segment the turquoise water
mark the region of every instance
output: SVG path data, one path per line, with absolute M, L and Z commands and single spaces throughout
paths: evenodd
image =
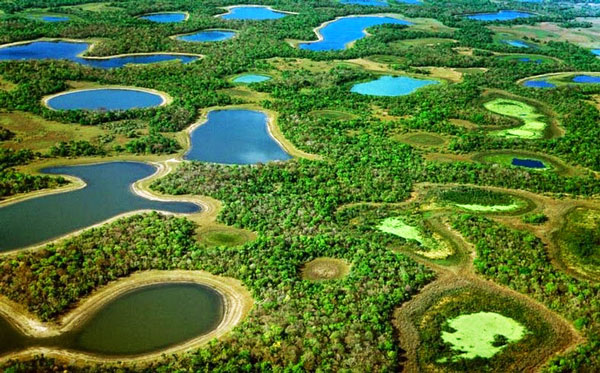
M 101 88 L 101 89 L 82 90 L 70 92 L 56 96 L 47 100 L 48 107 L 57 110 L 87 110 L 108 111 L 125 110 L 137 108 L 147 108 L 159 106 L 163 103 L 163 98 L 159 95 L 154 93 L 132 89 Z
M 386 1 L 374 0 L 341 0 L 340 2 L 343 4 L 357 5 L 370 6 L 389 6 L 389 5 Z
M 556 87 L 555 84 L 549 82 L 544 80 L 533 80 L 529 81 L 526 81 L 522 84 L 526 87 L 535 88 L 552 88 Z
M 357 84 L 352 87 L 351 92 L 358 93 L 363 95 L 384 96 L 397 96 L 406 95 L 412 93 L 418 89 L 429 85 L 438 84 L 440 82 L 433 80 L 428 80 L 416 79 L 404 76 L 398 77 L 384 76 L 376 80 L 364 83 Z
M 529 48 L 530 46 L 524 42 L 517 40 L 503 40 L 503 42 L 510 45 L 514 47 L 521 48 Z
M 269 134 L 267 126 L 268 117 L 264 113 L 257 111 L 239 109 L 241 110 L 221 110 L 209 112 L 207 122 L 194 129 L 191 135 L 191 147 L 184 159 L 226 164 L 249 164 L 264 163 L 277 160 L 287 160 L 291 158 Z
M 600 55 L 600 49 L 592 49 L 591 52 L 595 55 Z
M 271 77 L 263 75 L 255 74 L 246 74 L 238 77 L 233 80 L 233 82 L 238 83 L 246 83 L 244 84 L 257 83 L 267 81 L 271 79 Z
M 75 330 L 56 337 L 35 339 L 24 336 L 8 322 L 0 317 L 0 354 L 17 351 L 33 346 L 39 346 L 80 351 L 107 356 L 119 356 L 136 355 L 155 351 L 179 344 L 208 333 L 216 328 L 224 317 L 224 300 L 220 293 L 210 287 L 193 283 L 165 283 L 146 286 L 124 293 L 101 308 L 80 326 Z
M 87 187 L 69 192 L 43 196 L 8 205 L 0 208 L 0 252 L 37 244 L 98 223 L 124 213 L 139 210 L 157 210 L 178 213 L 192 213 L 200 210 L 196 204 L 181 202 L 166 202 L 150 200 L 139 196 L 131 191 L 131 185 L 136 181 L 152 175 L 156 171 L 155 167 L 144 163 L 130 162 L 112 162 L 92 165 L 54 167 L 42 170 L 45 174 L 65 174 L 75 176 L 86 181 Z
M 164 54 L 129 56 L 116 57 L 105 59 L 90 59 L 77 57 L 89 48 L 89 43 L 77 42 L 53 41 L 37 41 L 35 42 L 5 47 L 0 48 L 0 60 L 16 60 L 49 59 L 65 59 L 85 65 L 97 68 L 117 68 L 122 67 L 128 64 L 145 64 L 161 62 L 173 60 L 179 60 L 185 63 L 190 63 L 199 57 L 182 55 Z
M 589 83 L 596 84 L 600 83 L 600 76 L 582 75 L 578 75 L 574 77 L 573 77 L 572 81 L 576 83 Z
M 502 10 L 494 13 L 480 13 L 469 15 L 468 14 L 467 18 L 480 21 L 508 21 L 521 18 L 526 18 L 534 15 L 531 13 L 512 10 Z
M 145 15 L 139 18 L 143 19 L 158 23 L 178 23 L 184 21 L 186 18 L 186 14 L 181 12 L 174 13 L 157 13 Z
M 191 34 L 178 36 L 176 39 L 189 42 L 210 42 L 221 41 L 233 38 L 237 34 L 233 31 L 221 30 L 207 30 Z
M 65 22 L 70 20 L 70 18 L 65 16 L 42 16 L 40 19 L 46 22 Z
M 315 51 L 320 51 L 341 50 L 346 49 L 347 44 L 365 37 L 366 35 L 365 30 L 370 27 L 385 24 L 393 24 L 410 25 L 410 22 L 390 17 L 366 16 L 357 16 L 355 17 L 348 17 L 340 18 L 327 24 L 319 30 L 319 34 L 322 36 L 322 40 L 314 42 L 304 43 L 299 44 L 299 48 Z
M 274 11 L 265 6 L 238 6 L 233 8 L 232 7 L 228 14 L 221 15 L 220 17 L 226 20 L 268 20 L 279 19 L 284 17 L 288 14 L 282 12 Z

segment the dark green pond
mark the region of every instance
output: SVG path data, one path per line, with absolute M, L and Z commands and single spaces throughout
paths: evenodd
M 40 339 L 28 338 L 16 331 L 6 320 L 0 319 L 0 354 L 14 352 L 27 347 L 36 346 L 53 347 L 85 352 L 105 356 L 132 356 L 157 351 L 192 339 L 205 334 L 216 328 L 222 320 L 224 312 L 224 304 L 222 296 L 215 290 L 209 287 L 193 283 L 172 283 L 145 286 L 123 294 L 103 307 L 77 329 L 57 337 Z

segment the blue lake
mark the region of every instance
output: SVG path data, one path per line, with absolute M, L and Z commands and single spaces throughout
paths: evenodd
M 156 167 L 143 163 L 133 162 L 112 162 L 92 165 L 54 167 L 41 170 L 47 174 L 63 174 L 75 176 L 84 180 L 88 184 L 85 188 L 69 192 L 43 196 L 8 205 L 0 208 L 0 252 L 37 244 L 101 222 L 123 213 L 145 209 L 165 211 L 176 213 L 191 213 L 199 211 L 199 207 L 193 203 L 153 201 L 134 194 L 131 189 L 131 184 L 156 172 Z
M 161 62 L 173 60 L 179 60 L 184 63 L 190 63 L 199 57 L 173 54 L 164 54 L 142 55 L 126 56 L 96 59 L 77 57 L 89 48 L 89 43 L 79 42 L 53 41 L 38 41 L 30 43 L 10 46 L 0 48 L 0 60 L 21 60 L 44 59 L 65 59 L 85 65 L 97 68 L 117 68 L 122 67 L 128 64 L 145 64 Z
M 522 167 L 538 169 L 542 169 L 546 168 L 546 167 L 543 162 L 535 159 L 529 159 L 513 158 L 511 162 L 512 165 Z
M 389 6 L 389 5 L 386 1 L 374 0 L 341 0 L 340 3 L 348 5 L 353 5 L 372 6 Z
M 245 74 L 238 77 L 233 80 L 234 83 L 246 83 L 244 84 L 257 83 L 267 81 L 271 79 L 271 77 L 263 75 L 255 74 Z
M 154 93 L 132 89 L 108 88 L 81 90 L 66 93 L 51 98 L 47 101 L 47 105 L 51 108 L 57 110 L 100 110 L 105 111 L 126 110 L 136 108 L 146 108 L 160 106 L 163 102 L 163 98 L 159 95 Z
M 578 76 L 573 77 L 572 81 L 576 83 L 593 83 L 595 84 L 600 83 L 600 76 L 580 75 L 576 75 Z
M 519 48 L 529 48 L 530 46 L 524 42 L 517 40 L 503 40 L 503 42 L 511 46 Z
M 299 44 L 299 48 L 315 51 L 319 51 L 342 50 L 346 48 L 347 44 L 355 41 L 361 39 L 366 36 L 365 30 L 370 27 L 385 24 L 393 24 L 410 25 L 410 22 L 390 17 L 366 16 L 358 16 L 354 17 L 346 17 L 337 19 L 327 24 L 318 31 L 323 39 L 315 42 L 303 43 Z
M 544 80 L 532 80 L 528 81 L 524 81 L 523 86 L 533 88 L 556 88 L 555 84 L 549 82 Z
M 351 92 L 358 93 L 363 95 L 384 96 L 396 96 L 407 95 L 414 92 L 418 89 L 430 85 L 439 84 L 439 81 L 431 80 L 416 79 L 404 76 L 398 77 L 385 76 L 373 81 L 357 84 L 352 87 Z
M 284 17 L 288 14 L 277 11 L 272 10 L 265 6 L 238 6 L 230 9 L 229 13 L 219 16 L 226 20 L 268 20 L 279 19 Z
M 538 59 L 532 60 L 531 58 L 527 57 L 517 59 L 521 62 L 528 62 L 526 63 L 532 62 L 538 64 L 543 63 L 543 61 L 542 59 Z
M 481 13 L 469 15 L 468 14 L 467 18 L 480 21 L 508 21 L 520 18 L 526 18 L 534 15 L 531 13 L 512 10 L 503 10 L 493 13 Z
M 397 0 L 397 2 L 406 4 L 415 5 L 421 5 L 423 3 L 422 0 Z
M 172 13 L 156 13 L 145 15 L 138 18 L 147 20 L 158 23 L 178 23 L 184 21 L 186 18 L 186 14 L 181 12 L 176 12 Z
M 600 49 L 592 49 L 591 52 L 595 55 L 596 55 L 600 56 Z
M 258 111 L 238 109 L 234 110 L 221 110 L 209 112 L 207 122 L 194 129 L 191 135 L 191 147 L 184 159 L 226 164 L 249 164 L 264 163 L 277 160 L 287 160 L 291 158 L 270 135 L 267 128 L 268 120 L 267 115 Z
M 237 34 L 233 31 L 221 30 L 207 30 L 191 34 L 178 36 L 176 39 L 189 42 L 212 42 L 221 41 L 233 38 Z
M 70 20 L 70 18 L 65 16 L 44 16 L 40 17 L 41 20 L 47 22 L 65 22 Z

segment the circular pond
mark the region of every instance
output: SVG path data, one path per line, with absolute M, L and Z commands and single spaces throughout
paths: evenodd
M 140 17 L 142 19 L 147 20 L 158 23 L 177 23 L 185 21 L 187 18 L 187 14 L 182 12 L 166 12 L 162 13 L 153 13 L 145 15 Z
M 385 96 L 389 97 L 407 95 L 425 86 L 439 84 L 439 81 L 431 80 L 417 79 L 405 76 L 396 77 L 388 76 L 384 76 L 378 79 L 368 82 L 355 84 L 352 88 L 351 92 L 363 95 L 381 96 Z
M 147 108 L 161 106 L 166 103 L 166 99 L 159 94 L 142 90 L 126 88 L 100 88 L 98 89 L 87 89 L 61 93 L 50 97 L 45 100 L 46 105 L 51 109 L 58 110 L 81 110 L 108 111 L 125 110 L 139 108 Z
M 245 74 L 235 78 L 233 81 L 235 83 L 241 83 L 245 84 L 256 83 L 267 81 L 271 79 L 271 77 L 265 75 L 257 74 Z

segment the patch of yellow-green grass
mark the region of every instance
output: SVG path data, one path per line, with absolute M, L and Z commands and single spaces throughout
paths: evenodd
M 225 226 L 214 226 L 216 227 L 201 228 L 198 233 L 199 242 L 211 247 L 220 246 L 232 247 L 239 246 L 256 239 L 256 235 L 252 232 L 246 230 Z
M 419 228 L 406 224 L 400 217 L 391 217 L 383 220 L 377 227 L 380 231 L 401 237 L 408 241 L 409 240 L 416 241 L 425 250 L 418 250 L 416 253 L 430 259 L 444 259 L 453 254 L 452 248 L 441 239 L 441 237 L 435 237 L 439 239 L 439 243 L 433 239 L 424 236 Z
M 317 281 L 340 279 L 346 276 L 350 270 L 350 265 L 344 260 L 333 258 L 323 257 L 321 258 L 317 258 L 305 264 L 301 271 L 303 280 Z
M 515 137 L 523 139 L 540 139 L 544 137 L 544 133 L 548 125 L 543 119 L 543 115 L 537 112 L 537 110 L 532 106 L 523 102 L 515 100 L 502 98 L 497 98 L 493 100 L 485 103 L 484 107 L 488 110 L 497 114 L 504 115 L 522 120 L 525 123 L 519 127 L 491 132 L 491 135 L 508 138 Z
M 234 88 L 221 89 L 217 92 L 231 96 L 230 97 L 242 100 L 246 102 L 257 103 L 270 98 L 270 94 L 266 93 L 254 91 L 248 87 L 241 86 Z
M 448 326 L 454 330 L 453 332 L 443 331 L 441 337 L 443 341 L 452 345 L 451 349 L 459 353 L 452 358 L 452 362 L 462 359 L 473 359 L 477 357 L 489 359 L 503 349 L 507 344 L 516 342 L 523 338 L 527 331 L 525 327 L 515 320 L 493 312 L 479 312 L 470 314 L 462 315 L 448 321 Z M 444 358 L 437 362 L 443 362 Z
M 406 58 L 390 55 L 373 55 L 366 58 L 367 59 L 377 63 L 390 64 L 400 64 L 407 60 L 406 59 Z
M 454 39 L 442 38 L 421 38 L 419 39 L 407 39 L 392 43 L 395 46 L 401 47 L 418 46 L 433 46 L 443 44 L 453 44 L 458 42 Z
M 521 206 L 515 202 L 509 205 L 490 205 L 468 204 L 455 204 L 457 207 L 468 210 L 472 211 L 483 212 L 508 212 L 518 210 Z
M 33 151 L 46 152 L 54 145 L 59 142 L 63 141 L 67 142 L 71 140 L 86 140 L 91 142 L 108 133 L 98 126 L 84 126 L 77 124 L 68 124 L 47 120 L 41 117 L 29 113 L 16 111 L 14 112 L 0 112 L 0 126 L 5 128 L 16 134 L 11 140 L 2 142 L 0 146 L 17 150 L 22 149 L 30 149 Z M 127 141 L 124 137 L 119 137 L 114 139 L 106 146 L 111 147 L 113 143 L 123 143 Z
M 337 110 L 321 109 L 323 110 L 313 110 L 308 114 L 314 118 L 322 118 L 334 120 L 350 120 L 356 118 L 356 115 L 349 113 Z
M 114 6 L 110 5 L 110 2 L 100 2 L 96 3 L 90 3 L 74 5 L 67 6 L 63 6 L 62 8 L 69 9 L 73 9 L 78 10 L 95 12 L 112 11 L 118 11 L 124 9 Z
M 0 77 L 0 90 L 8 91 L 12 90 L 17 87 L 17 85 L 8 81 L 5 80 Z
M 411 133 L 394 136 L 394 138 L 401 142 L 411 145 L 422 147 L 436 147 L 444 145 L 447 142 L 445 138 L 436 134 L 420 132 L 418 133 Z

